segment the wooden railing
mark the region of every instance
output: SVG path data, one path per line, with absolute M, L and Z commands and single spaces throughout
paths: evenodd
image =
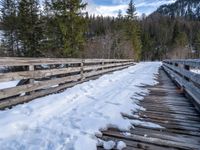
M 20 81 L 18 86 L 8 88 L 4 89 L 0 88 L 0 109 L 4 108 L 29 101 L 36 98 L 60 91 L 66 88 L 70 87 L 88 80 L 102 74 L 125 68 L 129 66 L 134 64 L 133 60 L 106 59 L 68 59 L 46 58 L 10 58 L 0 58 L 0 67 L 9 67 L 9 70 L 19 70 L 17 71 L 8 71 L 0 74 L 0 83 L 5 82 L 11 81 L 18 80 Z
M 194 103 L 197 109 L 200 110 L 200 60 L 167 60 L 163 61 L 163 66 L 166 72 L 170 75 L 173 80 L 177 82 L 180 87 L 191 97 L 192 97 Z

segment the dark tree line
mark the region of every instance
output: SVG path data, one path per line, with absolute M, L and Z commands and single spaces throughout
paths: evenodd
M 82 13 L 86 6 L 86 4 L 79 0 L 45 0 L 42 5 L 42 10 L 38 0 L 1 0 L 1 20 L 4 39 L 3 37 L 1 48 L 5 55 L 10 56 L 28 56 L 35 57 L 39 56 L 48 57 L 89 57 L 112 58 L 131 58 L 135 57 L 139 61 L 141 45 L 138 24 L 136 20 L 136 10 L 133 1 L 131 0 L 127 11 L 127 15 L 123 17 L 119 15 L 118 18 L 95 16 L 90 16 L 86 13 Z
M 199 12 L 200 8 L 200 0 L 178 0 L 174 3 L 169 5 L 163 5 L 156 11 L 147 17 L 144 17 L 141 22 L 142 30 L 142 43 L 143 47 L 142 50 L 142 55 L 143 59 L 152 59 L 152 60 L 156 59 L 177 58 L 200 58 L 200 39 L 199 41 L 200 33 L 200 16 Z
M 136 60 L 158 60 L 169 58 L 196 58 L 200 57 L 200 32 L 198 29 L 200 28 L 199 13 L 198 11 L 192 13 L 195 17 L 188 17 L 188 10 L 185 14 L 181 11 L 186 7 L 192 9 L 193 5 L 197 11 L 199 9 L 196 1 L 179 0 L 174 4 L 161 6 L 159 9 L 148 16 L 143 15 L 139 19 L 137 16 L 133 0 L 130 0 L 126 15 L 122 15 L 122 13 L 119 9 L 118 17 L 107 17 L 90 15 L 83 10 L 88 6 L 80 0 L 45 0 L 42 4 L 42 6 L 39 5 L 39 0 L 1 0 L 1 28 L 3 31 L 3 35 L 0 53 L 0 55 L 5 56 L 58 57 L 74 57 L 97 58 L 133 58 Z M 180 16 L 177 12 L 182 12 Z M 176 3 L 180 1 L 181 5 Z
M 61 57 L 77 57 L 81 55 L 78 51 L 83 46 L 84 40 L 83 35 L 85 32 L 85 20 L 81 11 L 86 7 L 86 4 L 81 2 L 80 0 L 45 0 L 42 5 L 43 10 L 39 4 L 39 0 L 1 0 L 1 18 L 3 33 L 3 46 L 8 54 L 12 56 L 30 56 L 34 57 L 39 56 L 52 56 L 56 54 Z

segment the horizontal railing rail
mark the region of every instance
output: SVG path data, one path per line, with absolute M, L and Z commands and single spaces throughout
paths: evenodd
M 164 69 L 171 77 L 182 89 L 183 90 L 191 97 L 192 97 L 194 103 L 197 109 L 200 110 L 200 60 L 196 59 L 192 60 L 191 59 L 187 60 L 164 60 L 163 63 L 163 67 Z
M 15 81 L 19 81 L 19 85 L 7 88 L 0 87 L 0 105 L 0 109 L 4 108 L 29 101 L 35 98 L 41 97 L 46 95 L 60 91 L 64 89 L 98 76 L 102 74 L 125 68 L 134 64 L 134 60 L 130 59 L 76 59 L 54 58 L 28 58 L 6 57 L 0 57 L 0 68 L 9 68 L 5 71 L 1 71 L 0 76 L 0 86 L 2 82 L 3 83 Z

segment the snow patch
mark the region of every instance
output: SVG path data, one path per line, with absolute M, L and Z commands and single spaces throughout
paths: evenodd
M 7 82 L 0 82 L 0 90 L 3 89 L 14 87 L 20 82 L 18 81 L 9 81 Z
M 162 129 L 165 128 L 157 124 L 149 122 L 137 120 L 131 120 L 131 123 L 136 126 L 140 126 L 152 128 L 158 129 Z
M 126 148 L 126 143 L 122 142 L 124 141 L 119 141 L 117 144 L 117 150 L 124 150 L 122 149 Z
M 115 142 L 110 140 L 111 141 L 104 141 L 103 146 L 104 149 L 109 150 L 113 149 L 115 147 L 116 143 Z
M 200 69 L 191 69 L 190 71 L 197 74 L 200 74 Z

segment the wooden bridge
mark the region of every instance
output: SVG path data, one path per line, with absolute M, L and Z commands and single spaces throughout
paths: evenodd
M 123 132 L 113 128 L 103 132 L 102 140 L 124 141 L 127 145 L 126 149 L 129 150 L 141 149 L 150 150 L 181 149 L 186 150 L 193 150 L 200 149 L 200 115 L 199 111 L 200 101 L 200 74 L 197 74 L 190 71 L 191 68 L 200 68 L 200 61 L 196 60 L 187 60 L 189 61 L 180 60 L 172 61 L 168 60 L 163 62 L 163 66 L 159 71 L 158 79 L 159 83 L 155 86 L 147 88 L 150 90 L 150 94 L 143 99 L 139 104 L 147 110 L 138 112 L 138 113 L 131 116 L 124 115 L 124 117 L 135 120 L 148 122 L 155 123 L 164 128 L 159 128 L 151 127 L 140 124 L 134 124 L 135 128 L 130 130 L 128 136 L 124 134 L 124 130 Z M 134 117 L 138 115 L 140 117 Z M 100 146 L 99 149 L 103 149 Z
M 135 128 L 128 131 L 127 135 L 124 135 L 125 131 L 120 131 L 114 128 L 111 128 L 106 131 L 103 131 L 103 137 L 100 137 L 104 140 L 124 141 L 127 145 L 126 150 L 139 149 L 162 150 L 169 149 L 185 149 L 189 150 L 194 149 L 200 149 L 200 74 L 191 71 L 200 69 L 200 60 L 165 60 L 159 71 L 158 80 L 159 84 L 151 87 L 144 87 L 150 89 L 150 94 L 147 96 L 139 104 L 147 110 L 141 110 L 136 114 L 130 115 L 132 116 L 122 115 L 126 118 L 133 119 L 139 122 L 141 121 L 154 123 L 161 126 L 159 127 L 152 127 L 143 125 L 139 123 L 134 124 Z M 26 102 L 39 97 L 53 93 L 62 91 L 62 90 L 77 84 L 96 78 L 100 75 L 106 73 L 125 68 L 134 64 L 134 60 L 98 59 L 55 59 L 5 58 L 0 58 L 0 67 L 10 67 L 8 71 L 0 73 L 0 82 L 5 82 L 17 80 L 20 80 L 19 84 L 15 87 L 11 87 L 4 89 L 0 89 L 0 110 L 17 104 Z M 98 149 L 103 149 L 102 147 L 98 147 Z

